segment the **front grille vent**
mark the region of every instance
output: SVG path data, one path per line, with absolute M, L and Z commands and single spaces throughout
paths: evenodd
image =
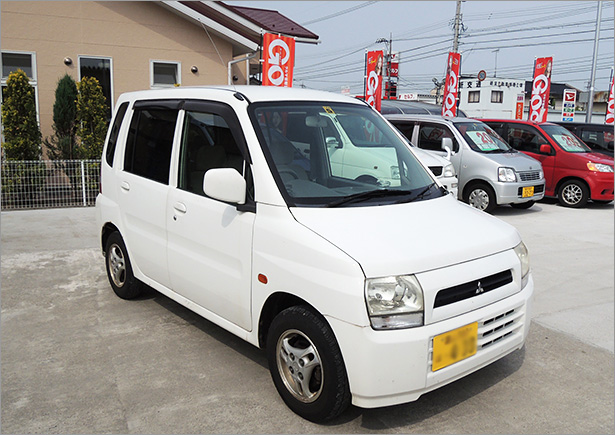
M 540 172 L 538 171 L 528 171 L 524 172 L 519 172 L 519 176 L 522 182 L 523 181 L 532 181 L 539 180 L 540 178 Z
M 440 307 L 473 297 L 496 289 L 512 282 L 512 273 L 510 269 L 502 272 L 442 290 L 437 293 L 434 304 L 434 308 Z
M 544 184 L 542 184 L 534 186 L 534 195 L 541 193 L 544 191 Z M 521 197 L 523 193 L 523 187 L 519 187 L 518 190 L 518 196 Z

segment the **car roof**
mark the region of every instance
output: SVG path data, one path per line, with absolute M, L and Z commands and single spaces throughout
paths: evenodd
M 441 115 L 441 105 L 418 101 L 396 100 L 382 100 L 381 105 L 381 114 L 412 114 L 437 115 Z M 466 117 L 466 113 L 458 109 L 459 117 Z
M 299 88 L 282 88 L 270 86 L 257 86 L 241 85 L 239 86 L 213 86 L 193 87 L 181 86 L 173 88 L 135 91 L 129 92 L 122 94 L 124 100 L 157 99 L 210 99 L 214 97 L 222 98 L 227 97 L 231 94 L 239 94 L 250 102 L 287 101 L 317 101 L 340 102 L 361 105 L 366 105 L 366 102 L 337 93 L 315 90 Z
M 439 115 L 410 114 L 405 113 L 401 114 L 395 113 L 397 114 L 384 114 L 385 118 L 392 121 L 413 121 L 436 122 L 448 123 L 457 122 L 470 122 L 481 121 L 480 119 L 476 119 L 461 117 L 456 117 L 452 118 Z

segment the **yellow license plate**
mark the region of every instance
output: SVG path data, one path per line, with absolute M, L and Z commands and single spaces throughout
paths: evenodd
M 522 194 L 522 196 L 523 198 L 530 197 L 534 196 L 534 186 L 529 186 L 531 187 L 523 187 Z
M 433 340 L 433 348 L 432 371 L 436 371 L 469 357 L 475 354 L 477 349 L 477 322 L 464 326 L 437 336 Z

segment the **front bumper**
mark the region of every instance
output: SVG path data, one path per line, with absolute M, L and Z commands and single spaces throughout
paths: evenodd
M 523 290 L 502 300 L 458 316 L 418 328 L 390 331 L 376 331 L 369 327 L 360 327 L 329 317 L 328 320 L 337 336 L 346 366 L 354 405 L 366 408 L 388 406 L 417 400 L 421 395 L 461 378 L 489 364 L 522 347 L 529 331 L 531 302 L 534 289 L 531 273 L 528 282 Z M 434 372 L 431 369 L 432 337 L 478 321 L 478 349 L 475 355 Z
M 590 188 L 590 193 L 591 199 L 602 201 L 610 201 L 614 199 L 614 173 L 595 172 L 586 178 Z
M 529 182 L 519 182 L 505 183 L 499 182 L 495 183 L 495 188 L 498 205 L 517 203 L 523 203 L 529 201 L 538 201 L 544 198 L 545 190 L 545 179 Z M 523 187 L 529 187 L 534 186 L 534 195 L 530 197 L 522 197 Z

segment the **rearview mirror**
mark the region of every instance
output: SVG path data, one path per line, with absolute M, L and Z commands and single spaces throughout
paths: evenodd
M 215 168 L 207 171 L 204 176 L 203 183 L 203 190 L 206 195 L 212 198 L 225 202 L 240 205 L 245 204 L 246 190 L 246 182 L 242 175 L 234 168 Z
M 552 153 L 552 149 L 550 145 L 546 144 L 542 144 L 541 146 L 540 144 L 540 154 L 551 155 Z
M 453 142 L 451 138 L 445 137 L 446 138 L 442 138 L 441 145 L 441 149 L 442 149 L 447 152 L 446 159 L 450 160 L 452 153 Z

